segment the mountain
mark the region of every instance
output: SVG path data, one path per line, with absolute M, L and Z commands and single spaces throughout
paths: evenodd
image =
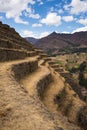
M 40 39 L 38 39 L 31 37 L 25 37 L 25 39 L 29 42 L 33 44 L 34 44 Z
M 55 54 L 61 52 L 70 52 L 72 51 L 73 53 L 74 49 L 76 51 L 80 51 L 78 50 L 83 51 L 85 51 L 83 50 L 87 51 L 87 31 L 83 32 L 77 32 L 73 34 L 62 34 L 54 32 L 49 35 L 46 37 L 40 39 L 36 42 L 35 46 L 43 50 L 49 54 Z
M 7 25 L 0 22 L 0 130 L 87 130 L 87 107 L 86 103 L 87 95 L 85 95 L 85 99 L 83 94 L 82 93 L 81 88 L 74 83 L 74 85 L 69 84 L 65 78 L 64 79 L 64 75 L 69 77 L 69 79 L 73 82 L 71 79 L 73 78 L 72 76 L 65 72 L 65 70 L 58 65 L 56 61 L 54 61 L 53 57 L 49 57 L 40 50 L 35 48 L 17 33 L 14 29 Z M 84 67 L 85 63 L 81 66 Z
M 3 48 L 7 48 L 11 49 L 10 48 L 23 50 L 22 49 L 28 50 L 32 50 L 33 46 L 33 45 L 28 42 L 17 33 L 13 27 L 12 29 L 9 25 L 5 24 L 2 24 L 2 22 L 0 22 L 0 49 L 1 47 Z M 21 45 L 20 43 L 21 41 Z

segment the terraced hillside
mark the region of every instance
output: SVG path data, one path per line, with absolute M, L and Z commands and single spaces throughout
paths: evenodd
M 80 99 L 78 95 L 58 72 L 57 72 L 53 66 L 57 66 L 52 62 L 52 59 L 45 54 L 41 50 L 35 49 L 32 45 L 28 43 L 16 33 L 14 29 L 11 28 L 7 25 L 0 23 L 0 130 L 86 130 L 87 128 L 87 110 L 86 103 Z M 58 69 L 58 66 L 55 68 Z

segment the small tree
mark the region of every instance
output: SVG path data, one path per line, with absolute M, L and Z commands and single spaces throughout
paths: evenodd
M 85 86 L 85 78 L 83 72 L 80 72 L 79 75 L 79 83 L 81 86 Z

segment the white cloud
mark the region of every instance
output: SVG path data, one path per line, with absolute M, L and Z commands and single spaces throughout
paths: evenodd
M 38 14 L 30 14 L 29 16 L 30 18 L 39 19 L 40 17 L 40 15 Z
M 31 25 L 33 26 L 31 27 L 41 27 L 43 25 L 39 23 L 40 24 L 36 23 Z
M 31 31 L 27 30 L 22 30 L 21 36 L 26 37 L 37 37 L 37 35 Z
M 81 12 L 86 12 L 87 10 L 87 0 L 82 1 L 80 0 L 72 0 L 71 4 L 72 8 L 71 9 L 71 13 L 73 13 L 77 14 Z
M 59 26 L 61 23 L 61 16 L 58 16 L 57 13 L 55 13 L 51 12 L 47 14 L 46 18 L 43 18 L 41 21 L 41 23 L 51 26 L 54 25 L 55 26 Z
M 61 9 L 59 9 L 58 12 L 60 14 L 62 14 L 64 11 Z
M 41 5 L 43 4 L 42 0 L 38 0 L 36 1 L 40 4 L 38 5 Z
M 51 33 L 49 32 L 45 31 L 47 32 L 42 32 L 39 38 L 45 37 L 49 35 Z
M 81 19 L 77 21 L 77 22 L 86 26 L 87 26 L 87 18 L 85 19 Z
M 54 11 L 54 7 L 51 7 L 50 10 L 50 12 L 53 12 Z
M 26 21 L 24 21 L 19 17 L 15 17 L 15 19 L 14 19 L 16 23 L 19 23 L 27 25 L 30 24 Z
M 4 19 L 3 18 L 3 16 L 0 16 L 0 20 Z
M 65 8 L 63 9 L 69 11 L 69 5 L 67 4 L 66 5 L 65 4 L 63 8 Z
M 87 31 L 87 26 L 79 28 L 78 28 L 71 33 L 83 31 Z
M 39 34 L 32 31 L 26 30 L 21 30 L 23 31 L 19 34 L 23 37 L 28 37 L 41 38 L 46 36 L 50 34 L 50 32 L 43 32 Z
M 40 17 L 40 15 L 39 14 L 35 14 L 35 9 L 34 11 L 31 7 L 27 7 L 29 8 L 26 8 L 26 12 L 24 12 L 24 14 L 27 18 L 28 17 L 35 19 L 39 19 Z
M 73 16 L 63 16 L 62 18 L 65 22 L 69 22 L 74 20 Z
M 83 12 L 87 12 L 87 0 L 72 0 L 70 4 L 69 5 L 65 5 L 64 8 L 65 10 L 69 10 L 70 8 L 70 13 L 73 14 L 78 14 L 82 12 L 85 13 Z
M 61 32 L 64 34 L 70 34 L 70 32 L 66 31 Z
M 22 20 L 20 16 L 22 16 L 23 11 L 26 11 L 26 13 L 29 7 L 27 6 L 30 4 L 35 4 L 35 1 L 33 0 L 0 0 L 0 12 L 5 13 L 7 18 L 12 18 L 16 21 L 15 22 L 19 23 L 28 24 L 28 22 Z

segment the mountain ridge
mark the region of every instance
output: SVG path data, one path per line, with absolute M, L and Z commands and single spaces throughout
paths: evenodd
M 82 31 L 80 32 L 76 32 L 72 34 L 70 34 L 58 33 L 54 32 L 45 37 L 39 39 L 35 42 L 35 46 L 43 50 L 48 53 L 50 52 L 53 53 L 57 53 L 61 51 L 62 48 L 64 52 L 65 51 L 64 48 L 65 50 L 67 46 L 69 49 L 74 49 L 87 47 L 87 31 Z
M 31 37 L 25 37 L 25 39 L 29 42 L 33 44 L 35 44 L 39 39 Z

